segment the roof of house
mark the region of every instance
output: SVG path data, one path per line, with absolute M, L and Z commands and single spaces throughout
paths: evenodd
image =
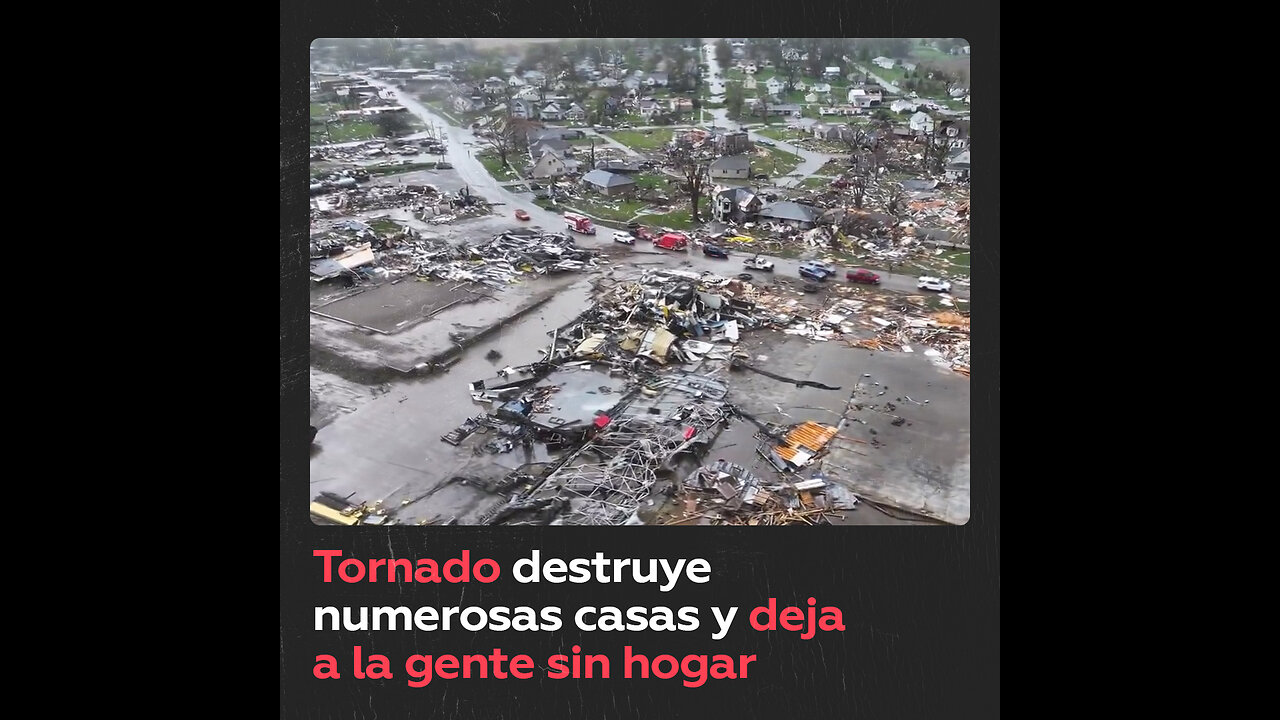
M 721 157 L 712 162 L 710 168 L 712 170 L 748 170 L 750 166 L 750 158 L 745 155 L 733 155 Z
M 829 66 L 824 68 L 824 73 L 839 73 L 841 69 L 837 66 Z
M 784 201 L 772 203 L 762 209 L 760 213 L 761 217 L 807 222 L 813 222 L 822 213 L 817 208 L 793 202 Z
M 585 174 L 582 179 L 585 182 L 601 187 L 616 187 L 630 184 L 635 185 L 635 180 L 624 175 L 614 173 L 599 169 L 595 169 Z
M 970 149 L 967 148 L 948 159 L 948 167 L 963 168 L 970 168 Z
M 664 83 L 668 82 L 668 73 L 664 72 L 655 72 L 648 75 L 648 78 L 652 79 L 656 82 L 660 82 Z
M 554 153 L 549 151 L 540 154 L 535 164 L 539 164 L 545 161 L 549 164 L 556 162 L 564 163 L 566 161 Z M 547 160 L 547 158 L 552 158 L 551 160 Z
M 739 187 L 737 188 L 729 188 L 718 193 L 716 197 L 728 197 L 733 202 L 741 206 L 759 198 L 752 189 Z
M 540 151 L 548 149 L 553 149 L 559 151 L 563 151 L 571 147 L 570 143 L 561 139 L 555 138 L 544 138 L 534 142 L 532 147 Z

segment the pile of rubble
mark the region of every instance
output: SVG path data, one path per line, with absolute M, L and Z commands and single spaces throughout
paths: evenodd
M 661 525 L 677 525 L 698 522 L 714 525 L 756 525 L 829 524 L 832 517 L 844 519 L 843 511 L 854 509 L 857 499 L 852 494 L 839 498 L 827 492 L 829 484 L 819 475 L 807 480 L 776 479 L 767 480 L 753 474 L 744 467 L 722 460 L 694 470 L 673 492 L 681 512 L 665 521 Z
M 602 262 L 599 251 L 579 248 L 571 237 L 557 233 L 544 234 L 511 232 L 500 234 L 484 242 L 467 246 L 454 245 L 442 240 L 424 238 L 415 234 L 379 256 L 379 264 L 395 275 L 407 275 L 453 281 L 472 281 L 499 289 L 526 275 L 595 270 Z

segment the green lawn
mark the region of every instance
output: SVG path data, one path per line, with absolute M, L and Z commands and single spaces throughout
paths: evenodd
M 761 147 L 757 146 L 757 150 L 767 154 L 763 156 L 758 155 L 752 158 L 752 171 L 766 173 L 773 177 L 778 177 L 789 175 L 803 160 L 800 156 L 775 148 Z
M 610 133 L 610 137 L 616 141 L 637 150 L 653 150 L 658 149 L 670 141 L 674 133 L 672 129 L 655 129 L 651 131 L 641 131 L 627 130 Z
M 814 188 L 825 188 L 832 182 L 832 178 L 827 177 L 812 176 L 801 181 L 801 187 Z
M 387 218 L 380 218 L 370 221 L 368 224 L 374 231 L 380 234 L 393 234 L 398 233 L 404 229 L 399 223 Z
M 757 131 L 759 134 L 774 140 L 784 141 L 788 141 L 811 137 L 809 133 L 804 132 L 781 127 L 777 128 L 770 127 Z
M 666 189 L 669 176 L 658 173 L 641 173 L 631 176 L 636 182 L 637 189 Z
M 329 116 L 333 112 L 342 107 L 334 103 L 322 103 L 312 102 L 310 105 L 310 117 L 315 118 L 321 118 Z
M 694 227 L 691 217 L 689 203 L 687 197 L 679 204 L 678 209 L 664 215 L 645 214 L 638 219 L 643 223 L 680 229 L 690 229 Z M 700 224 L 711 220 L 710 205 L 710 198 L 702 197 L 699 202 Z
M 499 157 L 495 154 L 481 154 L 476 157 L 492 177 L 500 181 L 504 181 L 516 178 L 514 173 L 503 165 Z M 510 154 L 508 160 L 514 159 Z
M 379 128 L 371 122 L 362 121 L 339 121 L 327 123 L 328 131 L 327 135 L 323 125 L 311 127 L 311 144 L 327 144 L 349 142 L 359 140 L 375 139 L 381 137 Z
M 574 198 L 568 201 L 568 204 L 591 216 L 606 220 L 618 221 L 623 222 L 628 221 L 647 205 L 644 201 L 621 198 L 608 198 L 600 196 L 592 196 L 588 198 Z

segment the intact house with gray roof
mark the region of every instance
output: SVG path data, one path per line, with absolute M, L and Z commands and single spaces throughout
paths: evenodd
M 946 179 L 953 181 L 969 179 L 970 171 L 970 148 L 966 148 L 950 158 L 947 163 L 944 169 Z
M 596 169 L 586 173 L 582 178 L 582 182 L 604 195 L 609 197 L 622 196 L 628 196 L 634 193 L 636 189 L 636 184 L 635 180 L 625 175 L 609 172 L 604 170 Z
M 720 157 L 711 163 L 709 170 L 710 177 L 719 180 L 733 180 L 745 182 L 750 181 L 750 159 L 748 155 L 739 154 Z
M 759 214 L 760 218 L 782 223 L 794 228 L 803 229 L 811 229 L 821 214 L 820 210 L 814 207 L 787 201 L 772 203 L 761 210 Z

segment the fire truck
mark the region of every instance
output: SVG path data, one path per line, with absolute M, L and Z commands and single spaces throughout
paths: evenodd
M 596 229 L 593 225 L 591 219 L 585 216 L 573 213 L 567 212 L 564 215 L 564 219 L 569 230 L 584 234 L 592 235 L 596 234 Z

